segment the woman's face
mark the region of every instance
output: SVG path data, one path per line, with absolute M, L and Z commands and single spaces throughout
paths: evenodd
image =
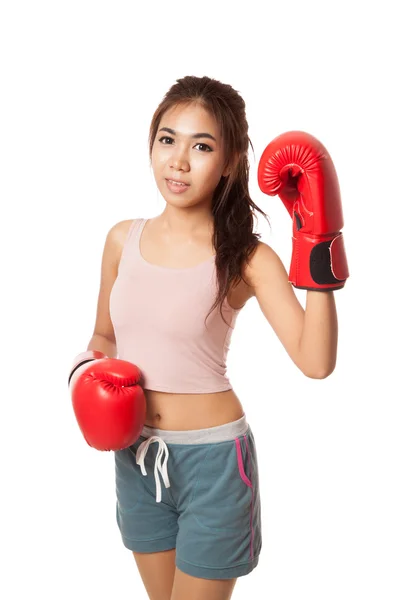
M 201 203 L 211 207 L 212 195 L 222 176 L 226 176 L 229 172 L 228 168 L 224 168 L 224 157 L 221 138 L 216 121 L 204 108 L 194 104 L 190 104 L 185 106 L 177 105 L 166 112 L 162 118 L 154 142 L 151 158 L 152 166 L 157 186 L 166 202 L 178 207 L 185 207 L 197 205 Z M 180 194 L 168 187 L 167 180 L 179 181 L 188 184 Z M 199 134 L 203 134 L 195 138 Z

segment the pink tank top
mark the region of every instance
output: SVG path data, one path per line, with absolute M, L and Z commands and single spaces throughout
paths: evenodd
M 141 386 L 145 389 L 174 393 L 210 393 L 233 389 L 226 375 L 226 362 L 232 332 L 240 309 L 233 309 L 225 298 L 222 309 L 225 319 L 231 326 L 226 325 L 220 315 L 218 306 L 210 313 L 205 325 L 204 320 L 215 300 L 217 287 L 215 256 L 193 267 L 177 269 L 155 265 L 146 261 L 140 253 L 140 236 L 147 219 L 134 219 L 130 227 L 121 255 L 118 272 L 110 297 L 110 314 L 115 332 L 118 358 L 134 363 L 142 372 Z

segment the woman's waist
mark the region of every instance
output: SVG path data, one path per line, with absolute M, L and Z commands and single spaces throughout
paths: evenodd
M 201 429 L 225 424 L 238 419 L 244 415 L 244 411 L 240 401 L 232 388 L 221 392 L 186 394 L 170 393 L 144 389 L 147 406 L 145 424 L 151 427 L 170 430 L 184 430 Z

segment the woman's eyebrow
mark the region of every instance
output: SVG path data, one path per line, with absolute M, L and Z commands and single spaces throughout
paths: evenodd
M 211 134 L 204 132 L 202 133 L 197 133 L 190 136 L 193 139 L 204 138 L 208 138 L 213 140 L 216 142 L 218 141 Z M 176 131 L 172 129 L 167 127 L 163 127 L 158 131 L 165 131 L 172 134 L 172 135 L 176 135 Z

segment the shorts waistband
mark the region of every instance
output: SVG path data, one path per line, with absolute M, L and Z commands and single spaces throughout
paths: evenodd
M 192 444 L 213 443 L 232 440 L 246 433 L 249 428 L 245 413 L 240 419 L 222 425 L 204 429 L 192 430 L 184 430 L 180 431 L 174 430 L 164 430 L 144 425 L 141 434 L 142 437 L 147 438 L 154 436 L 159 437 L 167 443 L 184 444 Z

